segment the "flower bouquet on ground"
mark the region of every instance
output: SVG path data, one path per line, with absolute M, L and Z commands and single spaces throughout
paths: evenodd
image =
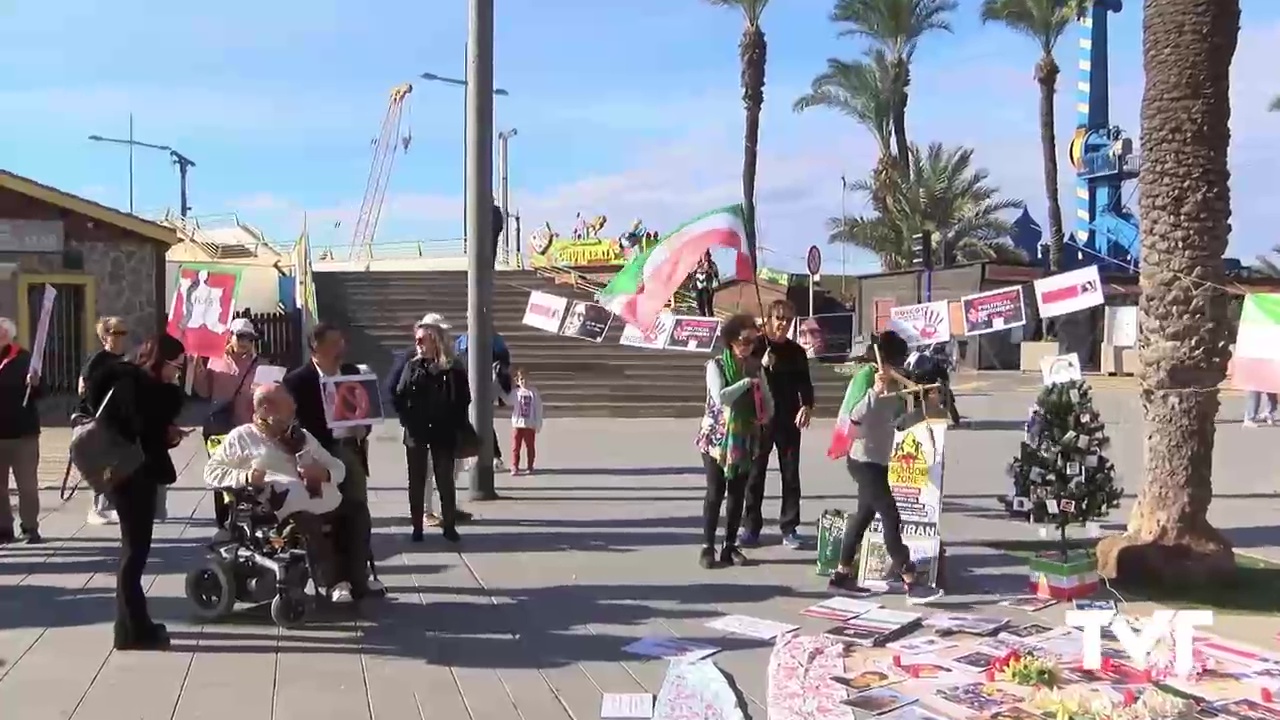
M 1055 690 L 1041 694 L 1032 701 L 1032 707 L 1046 717 L 1056 720 L 1194 720 L 1199 707 L 1192 701 L 1155 688 L 1149 688 L 1137 695 L 1127 690 L 1123 698 L 1116 700 L 1105 694 L 1092 698 L 1085 695 L 1068 695 Z
M 1058 664 L 1048 657 L 1038 655 L 1027 650 L 1016 650 L 1008 653 L 999 659 L 990 670 L 991 680 L 998 680 L 1028 687 L 1054 688 L 1060 683 Z

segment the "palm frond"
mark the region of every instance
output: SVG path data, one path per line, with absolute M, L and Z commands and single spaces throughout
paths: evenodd
M 1280 96 L 1276 96 L 1278 97 L 1273 98 L 1270 105 L 1270 111 L 1280 112 Z
M 745 21 L 750 28 L 759 25 L 764 10 L 770 0 L 706 0 L 709 4 L 720 7 L 726 7 L 739 9 L 742 13 Z
M 955 0 L 838 0 L 829 17 L 832 21 L 843 26 L 840 35 L 861 37 L 886 50 L 893 59 L 908 62 L 921 36 L 931 31 L 952 32 L 949 16 L 959 6 Z
M 809 92 L 797 99 L 793 105 L 793 111 L 800 112 L 820 107 L 836 111 L 853 119 L 868 129 L 874 136 L 883 153 L 889 149 L 893 106 L 891 90 L 892 75 L 884 52 L 878 50 L 868 53 L 867 61 L 845 61 L 829 58 L 826 71 L 813 78 Z
M 1087 7 L 1087 0 L 984 0 L 981 9 L 981 18 L 984 23 L 995 22 L 1001 23 L 1017 34 L 1027 37 L 1037 43 L 1043 55 L 1051 56 L 1057 43 Z

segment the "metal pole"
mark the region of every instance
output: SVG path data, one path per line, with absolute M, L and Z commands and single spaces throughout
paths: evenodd
M 845 241 L 840 243 L 841 283 L 840 282 L 841 294 L 841 301 L 845 302 L 845 277 L 847 273 L 846 266 L 846 255 L 847 237 L 845 237 L 847 230 L 846 198 L 847 190 L 847 183 L 846 178 L 842 173 L 841 178 L 841 197 L 840 204 L 842 237 Z
M 813 317 L 815 314 L 815 276 L 811 274 L 809 276 L 809 301 L 808 305 L 809 313 L 808 312 L 809 317 Z
M 180 215 L 184 218 L 188 217 L 190 208 L 188 202 L 188 187 L 187 182 L 188 164 L 182 161 L 178 161 L 180 177 Z
M 128 152 L 129 172 L 128 180 L 129 202 L 129 210 L 130 214 L 134 214 L 134 119 L 131 112 L 129 118 Z
M 464 161 L 463 205 L 464 215 L 464 249 L 469 247 L 469 207 L 468 202 L 470 194 L 469 155 L 469 138 L 471 130 L 469 126 L 470 121 L 471 93 L 471 40 L 469 36 L 464 48 L 464 65 L 466 72 L 466 81 L 463 85 L 464 97 L 464 125 L 463 129 Z M 474 22 L 475 12 L 473 8 L 470 12 L 470 22 Z M 475 33 L 474 29 L 469 29 L 469 35 Z
M 509 261 L 511 249 L 510 240 L 509 190 L 508 185 L 509 140 L 512 134 L 508 132 L 499 132 L 499 157 L 498 161 L 500 178 L 499 185 L 501 212 L 503 219 L 502 242 L 504 253 Z
M 468 276 L 468 369 L 472 394 L 471 418 L 480 440 L 471 487 L 471 498 L 478 501 L 496 499 L 493 466 L 494 457 L 493 428 L 494 403 L 492 373 L 492 327 L 489 307 L 492 295 L 493 270 L 492 245 L 487 239 L 492 238 L 493 108 L 493 14 L 494 0 L 469 0 L 469 33 L 467 47 L 466 193 Z

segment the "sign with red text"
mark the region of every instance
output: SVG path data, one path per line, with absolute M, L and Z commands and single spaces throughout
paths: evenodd
M 569 299 L 541 292 L 535 291 L 530 293 L 522 323 L 552 333 L 558 333 L 567 311 Z
M 913 347 L 923 345 L 948 342 L 951 338 L 949 302 L 945 300 L 906 306 L 898 306 L 891 309 L 889 327 Z
M 1034 286 L 1041 318 L 1049 318 L 1080 311 L 1104 304 L 1104 297 L 1098 269 L 1095 265 L 1050 276 L 1034 281 Z
M 964 319 L 965 335 L 972 336 L 1023 326 L 1026 322 L 1022 286 L 1014 286 L 962 297 L 961 302 Z

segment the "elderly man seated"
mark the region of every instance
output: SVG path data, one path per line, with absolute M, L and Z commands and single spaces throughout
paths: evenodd
M 356 601 L 368 594 L 367 576 L 370 522 L 367 506 L 361 502 L 346 500 L 337 488 L 346 474 L 343 463 L 325 450 L 313 436 L 296 423 L 293 396 L 279 384 L 258 386 L 253 395 L 254 420 L 231 431 L 209 458 L 203 475 L 207 486 L 213 489 L 254 489 L 258 498 L 282 521 L 289 517 L 303 536 L 317 576 L 312 580 L 336 602 Z M 333 528 L 332 538 L 321 530 L 326 524 Z

